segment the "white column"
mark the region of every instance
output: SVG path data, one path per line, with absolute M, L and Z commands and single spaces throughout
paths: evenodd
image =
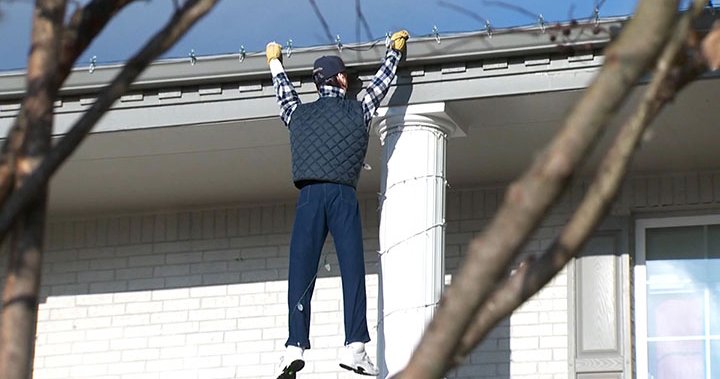
M 379 238 L 380 250 L 378 324 L 378 363 L 381 371 L 380 378 L 391 376 L 401 370 L 406 365 L 426 326 L 433 316 L 444 286 L 444 255 L 446 168 L 446 143 L 448 136 L 465 135 L 448 114 L 446 103 L 433 103 L 397 108 L 381 109 L 377 127 L 382 143 L 383 165 L 380 200 L 381 214 Z

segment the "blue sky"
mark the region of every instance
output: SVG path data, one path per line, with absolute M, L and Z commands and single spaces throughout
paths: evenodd
M 632 13 L 637 0 L 509 0 L 503 1 L 469 0 L 223 0 L 210 14 L 203 19 L 174 47 L 166 54 L 165 58 L 187 57 L 192 48 L 198 56 L 237 53 L 242 45 L 248 53 L 262 51 L 268 41 L 274 40 L 284 44 L 291 38 L 295 47 L 306 47 L 333 43 L 338 34 L 343 43 L 364 42 L 383 37 L 386 32 L 405 28 L 414 36 L 430 35 L 435 25 L 441 34 L 445 33 L 484 30 L 486 18 L 496 28 L 536 24 L 540 13 L 547 23 L 591 17 L 596 3 L 600 3 L 600 17 L 624 16 Z M 122 62 L 130 57 L 157 30 L 167 21 L 172 10 L 172 1 L 168 0 L 136 1 L 130 5 L 114 20 L 76 63 L 80 66 L 87 65 L 91 56 L 96 56 L 98 64 Z M 0 72 L 24 68 L 29 44 L 30 22 L 33 1 L 28 0 L 0 0 L 0 36 L 4 37 L 0 46 Z

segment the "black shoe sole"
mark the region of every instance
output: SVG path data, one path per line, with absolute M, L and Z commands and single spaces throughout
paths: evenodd
M 339 366 L 344 369 L 348 370 L 360 375 L 369 376 L 378 376 L 372 374 L 366 373 L 362 367 L 353 368 L 349 366 L 345 365 L 341 363 Z
M 278 379 L 293 379 L 296 377 L 296 373 L 304 368 L 305 362 L 302 360 L 295 360 L 289 364 L 277 378 Z

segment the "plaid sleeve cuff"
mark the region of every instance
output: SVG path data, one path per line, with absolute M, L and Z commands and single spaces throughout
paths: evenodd
M 285 125 L 289 126 L 292 113 L 296 108 L 300 102 L 299 97 L 287 75 L 285 72 L 281 72 L 273 76 L 273 84 L 276 94 L 276 98 L 281 110 L 280 116 Z

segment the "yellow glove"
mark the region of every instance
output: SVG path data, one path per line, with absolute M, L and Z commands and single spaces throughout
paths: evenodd
M 406 42 L 409 37 L 408 31 L 404 30 L 396 32 L 391 36 L 391 46 L 394 50 L 399 51 L 404 51 L 406 47 Z
M 266 51 L 267 63 L 269 64 L 272 59 L 277 59 L 281 61 L 282 63 L 282 46 L 279 44 L 275 42 L 271 42 L 266 45 Z

